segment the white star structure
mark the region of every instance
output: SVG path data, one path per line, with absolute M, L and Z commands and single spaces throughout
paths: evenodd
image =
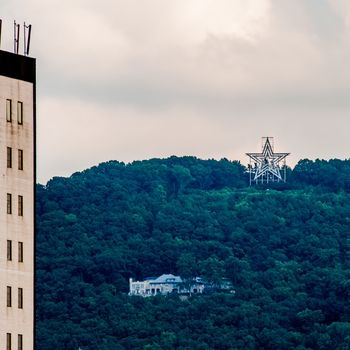
M 280 170 L 280 165 L 279 167 L 280 162 L 284 160 L 290 153 L 275 153 L 270 142 L 269 138 L 267 138 L 263 148 L 262 153 L 246 153 L 256 164 L 256 169 L 254 179 L 256 181 L 261 178 L 270 174 L 277 178 L 278 180 L 283 181 Z

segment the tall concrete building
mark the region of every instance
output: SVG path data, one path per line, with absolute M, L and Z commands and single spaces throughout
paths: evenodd
M 36 154 L 35 141 L 35 114 L 36 64 L 35 59 L 28 57 L 3 51 L 0 51 L 0 349 L 13 350 L 32 350 L 34 346 L 34 256 L 35 246 L 34 228 L 35 172 L 35 158 Z

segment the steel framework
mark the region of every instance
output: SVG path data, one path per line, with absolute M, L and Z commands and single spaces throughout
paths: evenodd
M 273 137 L 262 137 L 262 153 L 245 153 L 249 158 L 249 163 L 248 168 L 250 179 L 250 185 L 254 184 L 267 184 L 273 182 L 286 182 L 286 159 L 291 153 L 274 153 L 274 141 Z

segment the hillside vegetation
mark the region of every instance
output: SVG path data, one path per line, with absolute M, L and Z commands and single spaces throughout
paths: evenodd
M 54 178 L 45 186 L 37 186 L 37 349 L 94 350 L 154 350 L 179 349 L 183 350 L 284 349 L 350 349 L 350 161 L 300 161 L 294 170 L 289 170 L 289 182 L 268 188 L 249 188 L 245 168 L 236 162 L 170 157 L 126 164 L 111 161 L 65 178 Z M 148 298 L 128 297 L 128 279 L 159 275 L 165 272 L 185 276 L 202 276 L 211 281 L 230 278 L 237 294 L 217 293 L 193 297 L 183 302 L 177 296 Z

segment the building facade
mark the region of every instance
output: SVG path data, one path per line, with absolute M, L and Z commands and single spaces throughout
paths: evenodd
M 35 224 L 34 220 L 35 182 L 35 158 L 36 154 L 35 141 L 35 114 L 36 66 L 35 59 L 3 51 L 0 51 L 0 204 L 0 304 L 0 349 L 13 350 L 32 350 L 34 346 L 34 280 Z

